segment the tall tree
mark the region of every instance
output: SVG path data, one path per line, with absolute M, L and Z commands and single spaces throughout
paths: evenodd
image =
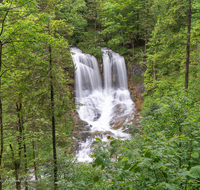
M 189 71 L 190 55 L 190 43 L 191 27 L 191 16 L 192 12 L 191 11 L 191 7 L 192 3 L 191 0 L 189 0 L 188 16 L 188 27 L 187 36 L 188 34 L 187 39 L 187 45 L 186 60 L 186 66 L 185 81 L 185 89 L 188 89 Z

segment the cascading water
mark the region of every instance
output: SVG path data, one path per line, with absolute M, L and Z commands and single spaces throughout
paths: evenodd
M 122 137 L 129 138 L 129 134 L 123 132 L 123 129 L 121 128 L 117 130 L 112 129 L 111 124 L 113 120 L 120 120 L 120 118 L 126 118 L 126 122 L 125 120 L 124 123 L 128 122 L 133 118 L 134 108 L 134 104 L 131 100 L 127 85 L 127 80 L 126 67 L 124 59 L 122 56 L 106 48 L 102 48 L 103 56 L 103 79 L 104 87 L 102 87 L 100 74 L 97 60 L 94 56 L 87 54 L 83 54 L 82 51 L 77 48 L 71 48 L 71 53 L 76 70 L 75 73 L 75 97 L 76 103 L 80 105 L 78 109 L 79 116 L 82 120 L 87 122 L 90 127 L 91 125 L 90 132 L 94 133 L 95 131 L 108 132 L 114 137 Z M 82 162 L 87 161 L 91 161 L 90 154 L 90 147 L 93 141 L 93 138 L 89 138 L 84 142 L 80 142 L 80 150 L 77 154 L 78 160 Z

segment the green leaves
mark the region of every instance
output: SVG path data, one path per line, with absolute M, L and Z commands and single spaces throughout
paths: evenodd
M 156 188 L 156 190 L 164 190 L 163 185 L 158 185 Z
M 190 174 L 195 178 L 200 178 L 200 165 L 198 165 L 196 166 L 191 168 L 190 170 Z
M 195 158 L 199 158 L 199 153 L 197 152 L 195 152 L 191 154 L 191 157 Z
M 99 180 L 99 176 L 96 176 L 93 178 L 94 182 L 100 181 Z
M 139 165 L 143 167 L 147 168 L 151 166 L 151 163 L 146 159 L 143 160 L 145 161 L 142 161 Z
M 118 144 L 118 140 L 114 139 L 116 140 L 111 141 L 110 144 L 112 147 L 116 146 Z

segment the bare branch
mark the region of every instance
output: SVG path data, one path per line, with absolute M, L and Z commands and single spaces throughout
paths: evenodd
M 12 0 L 10 4 L 9 9 L 8 9 L 2 22 L 2 25 L 0 35 L 1 36 L 3 32 L 5 21 L 10 9 L 12 5 L 13 0 Z

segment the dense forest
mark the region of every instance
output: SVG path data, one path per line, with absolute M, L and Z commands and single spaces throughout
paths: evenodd
M 0 190 L 21 189 L 51 189 L 94 190 L 98 189 L 129 190 L 143 190 L 147 189 L 166 190 L 198 190 L 200 186 L 200 30 L 200 0 L 75 0 L 0 0 Z M 73 96 L 74 74 L 74 68 L 70 52 L 70 46 L 76 46 L 84 52 L 93 54 L 98 60 L 102 60 L 102 53 L 99 47 L 108 47 L 124 56 L 127 64 L 139 64 L 147 69 L 143 77 L 145 88 L 143 97 L 141 128 L 128 124 L 132 137 L 126 141 L 108 136 L 108 142 L 104 142 L 97 137 L 92 155 L 93 163 L 78 163 L 72 153 L 72 142 L 73 120 L 71 116 L 76 109 Z M 30 180 L 33 175 L 35 180 Z

